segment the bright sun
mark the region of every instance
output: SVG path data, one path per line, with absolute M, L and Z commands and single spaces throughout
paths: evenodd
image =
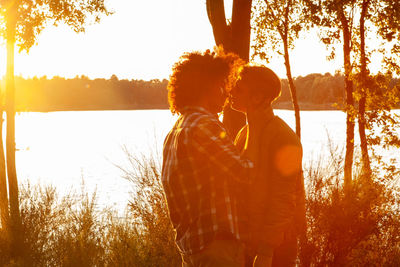
M 23 53 L 19 54 L 16 47 L 15 60 L 15 74 L 25 77 L 42 76 L 46 75 L 47 77 L 60 76 L 68 78 L 84 75 L 92 79 L 97 78 L 109 78 L 114 74 L 121 79 L 168 79 L 172 66 L 184 52 L 209 49 L 213 47 L 214 41 L 211 27 L 208 20 L 204 1 L 163 1 L 159 0 L 145 1 L 131 1 L 115 0 L 108 3 L 115 14 L 105 18 L 98 24 L 89 26 L 85 34 L 77 34 L 65 26 L 46 28 L 38 38 L 38 45 L 32 47 L 29 54 Z M 342 49 L 338 45 L 336 61 L 326 61 L 327 52 L 325 46 L 319 41 L 316 32 L 310 31 L 301 39 L 296 42 L 295 48 L 290 54 L 293 76 L 304 76 L 311 73 L 319 73 L 334 72 L 342 67 Z M 281 56 L 275 56 L 268 65 L 282 78 L 286 78 L 286 71 Z M 0 76 L 5 75 L 6 63 L 6 54 L 4 42 L 0 43 Z M 373 61 L 376 66 L 370 66 L 373 73 L 379 68 L 378 59 Z M 152 10 L 151 16 L 145 11 Z M 227 5 L 227 11 L 232 7 Z
M 5 75 L 6 69 L 6 50 L 4 46 L 0 46 L 0 77 L 3 77 Z

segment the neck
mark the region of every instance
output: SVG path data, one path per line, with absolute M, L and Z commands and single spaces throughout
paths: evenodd
M 269 103 L 268 105 L 264 105 L 254 108 L 248 109 L 246 113 L 247 121 L 249 125 L 254 124 L 254 123 L 258 124 L 272 114 L 273 114 L 272 107 Z

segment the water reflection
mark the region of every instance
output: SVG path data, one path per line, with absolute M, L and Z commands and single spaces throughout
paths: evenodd
M 17 115 L 16 120 L 17 170 L 20 183 L 28 181 L 32 184 L 40 183 L 45 184 L 53 184 L 59 191 L 64 192 L 74 189 L 79 193 L 83 178 L 86 188 L 90 193 L 97 189 L 97 194 L 100 205 L 114 206 L 121 210 L 125 207 L 129 198 L 129 193 L 132 189 L 130 184 L 121 177 L 122 173 L 114 164 L 122 167 L 129 166 L 126 155 L 121 147 L 125 146 L 133 154 L 152 154 L 160 156 L 163 140 L 165 136 L 177 118 L 167 110 L 140 110 L 136 111 L 93 111 L 71 112 L 33 113 L 21 113 Z M 302 140 L 304 152 L 304 165 L 319 157 L 321 153 L 327 153 L 327 146 L 328 134 L 334 145 L 344 146 L 345 134 L 345 113 L 338 111 L 301 111 L 302 126 Z M 276 110 L 276 114 L 284 120 L 294 129 L 294 112 L 286 110 Z

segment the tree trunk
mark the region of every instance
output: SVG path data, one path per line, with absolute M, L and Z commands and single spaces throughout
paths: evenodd
M 22 251 L 20 251 L 22 246 L 21 219 L 19 209 L 18 186 L 15 161 L 15 95 L 14 72 L 14 57 L 15 35 L 15 22 L 13 10 L 11 6 L 7 13 L 7 61 L 6 84 L 6 112 L 7 116 L 6 147 L 6 160 L 9 189 L 10 211 L 10 226 L 12 241 L 12 251 L 14 257 L 18 257 Z
M 360 19 L 360 50 L 361 72 L 361 86 L 360 91 L 361 97 L 359 102 L 358 111 L 358 119 L 359 133 L 361 146 L 363 173 L 367 179 L 371 172 L 370 161 L 368 151 L 368 145 L 366 135 L 366 126 L 365 111 L 367 92 L 367 69 L 365 47 L 365 18 L 368 7 L 369 1 L 364 0 L 362 4 L 362 9 Z
M 284 56 L 285 64 L 290 91 L 292 100 L 293 108 L 295 113 L 296 129 L 296 134 L 297 134 L 300 139 L 301 137 L 301 132 L 300 115 L 300 111 L 298 102 L 297 95 L 296 87 L 295 87 L 291 72 L 289 54 L 287 41 L 285 40 L 283 41 L 284 49 Z
M 347 22 L 342 24 L 344 25 L 342 30 L 343 34 L 344 65 L 344 69 L 346 98 L 346 148 L 344 168 L 344 184 L 345 188 L 350 188 L 352 181 L 352 171 L 354 151 L 354 129 L 355 125 L 354 120 L 354 110 L 353 83 L 350 77 L 352 67 L 351 64 L 350 51 L 351 53 L 351 34 L 348 27 Z
M 3 133 L 2 135 L 3 129 L 3 111 L 0 111 L 0 217 L 1 227 L 6 230 L 8 229 L 9 215 L 9 210 L 7 186 L 6 168 L 5 161 L 5 157 L 3 143 Z
M 233 0 L 232 21 L 231 25 L 232 33 L 232 51 L 239 55 L 244 61 L 248 62 L 249 60 L 250 45 L 251 25 L 250 26 L 252 0 Z
M 252 0 L 233 0 L 232 21 L 231 25 L 227 25 L 223 0 L 207 0 L 206 3 L 208 16 L 211 24 L 216 45 L 222 45 L 225 50 L 236 53 L 240 57 L 247 62 L 249 59 L 250 37 L 251 28 L 250 24 L 251 6 Z M 223 121 L 230 135 L 234 138 L 239 130 L 245 125 L 245 115 L 239 112 L 232 110 L 228 105 L 224 110 L 224 117 Z
M 206 0 L 207 14 L 212 28 L 215 42 L 217 46 L 222 45 L 226 50 L 231 51 L 231 31 L 230 26 L 226 24 L 226 19 L 224 5 L 224 0 Z

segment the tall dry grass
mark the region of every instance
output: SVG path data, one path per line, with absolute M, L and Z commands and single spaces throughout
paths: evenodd
M 121 218 L 116 211 L 106 209 L 98 210 L 96 203 L 96 194 L 88 195 L 84 188 L 80 194 L 71 193 L 61 197 L 52 186 L 26 185 L 20 188 L 21 212 L 23 224 L 24 244 L 21 248 L 23 257 L 19 259 L 12 259 L 7 234 L 0 230 L 0 266 L 149 266 L 181 266 L 181 260 L 174 242 L 174 232 L 169 221 L 160 180 L 160 162 L 159 157 L 134 156 L 126 150 L 128 164 L 124 167 L 120 167 L 124 178 L 131 182 L 133 190 L 125 215 Z M 384 173 L 375 170 L 371 183 L 366 183 L 367 179 L 356 175 L 353 188 L 346 193 L 343 188 L 342 152 L 331 149 L 331 154 L 305 168 L 307 199 L 307 237 L 302 241 L 299 252 L 299 265 L 306 266 L 400 266 L 400 201 L 398 188 L 394 187 L 392 181 L 397 178 L 395 173 L 391 176 L 387 168 Z
M 302 266 L 400 266 L 400 209 L 399 184 L 394 183 L 399 177 L 395 168 L 386 168 L 386 166 L 376 166 L 370 177 L 363 176 L 360 168 L 355 168 L 353 186 L 347 191 L 343 188 L 343 154 L 337 148 L 331 146 L 329 155 L 309 165 L 305 171 L 306 188 L 307 230 L 306 240 L 302 240 L 299 253 L 299 259 Z
M 134 266 L 181 266 L 181 259 L 174 242 L 174 233 L 169 220 L 160 182 L 160 165 L 152 158 L 137 158 L 126 152 L 130 164 L 122 170 L 125 178 L 129 180 L 135 190 L 123 217 L 119 217 L 117 211 L 109 209 L 98 210 L 96 194 L 88 195 L 83 188 L 80 194 L 72 192 L 64 196 L 60 196 L 54 187 L 37 185 L 33 186 L 28 184 L 20 188 L 21 212 L 24 240 L 19 259 L 13 259 L 7 234 L 0 230 L 0 266 L 72 266 Z

